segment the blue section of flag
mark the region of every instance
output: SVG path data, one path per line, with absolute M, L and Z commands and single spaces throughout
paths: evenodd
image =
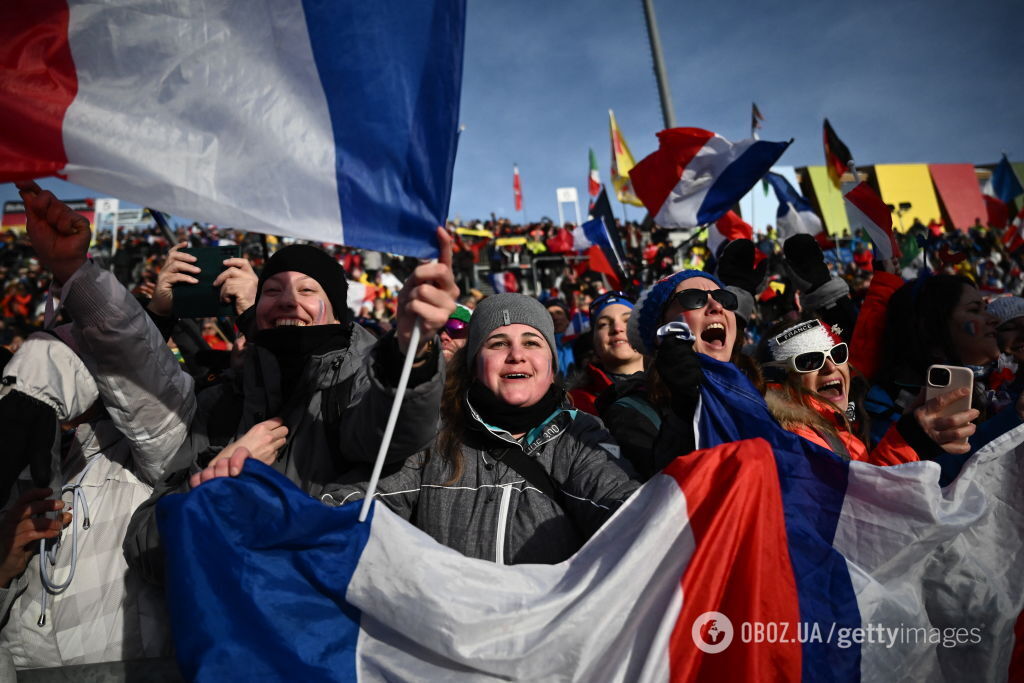
M 166 594 L 179 665 L 185 680 L 355 680 L 360 612 L 346 603 L 345 593 L 370 534 L 372 516 L 364 523 L 358 523 L 359 504 L 332 509 L 303 492 L 281 474 L 254 459 L 248 459 L 240 477 L 215 479 L 187 494 L 166 496 L 157 506 L 157 516 L 166 556 Z
M 997 198 L 1008 205 L 1012 205 L 1014 199 L 1019 195 L 1024 193 L 1024 189 L 1013 168 L 1004 153 L 1001 160 L 994 170 L 992 177 L 992 186 Z
M 785 430 L 772 418 L 762 396 L 736 366 L 700 355 L 706 381 L 701 390 L 701 411 L 698 420 L 701 449 L 748 438 L 764 438 L 772 445 L 780 478 L 789 551 L 798 592 L 801 622 L 840 627 L 861 627 L 861 618 L 845 559 L 832 545 L 847 486 L 848 464 L 831 452 Z M 804 643 L 802 653 L 804 680 L 859 680 L 860 648 L 855 644 L 846 650 L 833 643 Z
M 465 0 L 424 0 L 413 3 L 385 0 L 368 3 L 303 0 L 312 48 L 331 117 L 336 150 L 337 179 L 345 242 L 369 249 L 422 257 L 437 255 L 435 228 L 446 221 L 455 157 L 464 42 Z
M 697 213 L 697 224 L 709 224 L 717 220 L 733 207 L 769 170 L 784 152 L 791 142 L 756 141 L 752 144 L 719 174 L 705 196 Z
M 790 211 L 790 204 L 796 211 L 805 211 L 814 212 L 809 202 L 796 191 L 784 176 L 770 172 L 764 177 L 774 190 L 779 203 L 779 207 L 777 213 L 778 218 L 784 216 Z

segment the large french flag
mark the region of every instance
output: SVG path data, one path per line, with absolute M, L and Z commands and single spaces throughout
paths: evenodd
M 465 0 L 398 1 L 234 0 L 103 0 L 37 0 L 2 3 L 0 18 L 0 182 L 54 174 L 85 187 L 168 212 L 219 224 L 418 256 L 436 254 L 434 230 L 446 218 L 455 152 L 464 37 Z
M 559 565 L 504 566 L 463 556 L 438 544 L 379 504 L 366 524 L 357 523 L 358 503 L 331 509 L 310 498 L 272 469 L 250 460 L 240 478 L 215 480 L 188 494 L 167 497 L 157 508 L 167 561 L 167 589 L 180 667 L 187 680 L 253 679 L 288 680 L 594 680 L 620 681 L 715 680 L 1006 680 L 1014 641 L 1014 623 L 1024 603 L 1023 462 L 1015 448 L 1024 440 L 1023 426 L 980 448 L 954 483 L 940 489 L 938 465 L 923 461 L 886 469 L 844 460 L 778 427 L 757 391 L 735 366 L 701 357 L 706 377 L 696 424 L 703 450 L 678 459 L 642 487 L 576 555 Z
M 675 128 L 658 132 L 659 149 L 639 162 L 629 173 L 635 190 L 657 225 L 664 227 L 692 228 L 714 222 L 724 214 L 760 180 L 792 142 L 772 142 L 750 139 L 734 143 L 715 133 L 697 128 Z

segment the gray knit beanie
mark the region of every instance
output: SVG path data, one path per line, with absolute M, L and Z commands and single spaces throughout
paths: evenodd
M 486 297 L 476 306 L 469 324 L 469 334 L 466 351 L 470 362 L 474 360 L 480 348 L 485 341 L 497 328 L 513 324 L 523 324 L 532 327 L 541 333 L 548 343 L 552 354 L 554 366 L 557 371 L 557 350 L 552 319 L 550 314 L 541 302 L 531 297 L 516 293 L 501 293 Z

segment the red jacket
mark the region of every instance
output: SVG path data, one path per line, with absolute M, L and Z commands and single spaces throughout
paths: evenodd
M 878 270 L 874 272 L 870 285 L 859 313 L 850 342 L 850 361 L 869 381 L 873 381 L 881 362 L 886 316 L 889 299 L 904 284 L 904 280 L 898 275 Z
M 578 409 L 593 415 L 599 415 L 595 402 L 597 398 L 602 392 L 613 384 L 612 379 L 602 370 L 593 364 L 588 364 L 584 372 L 584 376 L 581 380 L 581 385 L 569 390 L 574 406 Z

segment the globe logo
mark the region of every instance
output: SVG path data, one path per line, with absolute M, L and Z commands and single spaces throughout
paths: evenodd
M 701 614 L 694 622 L 691 631 L 692 638 L 697 648 L 706 653 L 713 654 L 724 651 L 732 642 L 734 635 L 734 628 L 728 617 L 720 612 L 711 611 Z

